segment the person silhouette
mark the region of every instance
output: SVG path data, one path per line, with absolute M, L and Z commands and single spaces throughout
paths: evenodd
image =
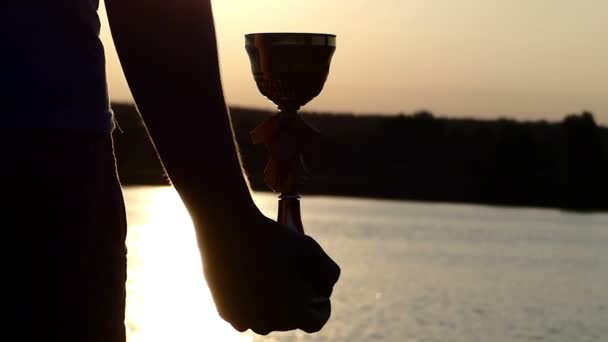
M 3 207 L 0 216 L 5 225 L 5 247 L 9 322 L 5 325 L 21 340 L 56 341 L 125 341 L 126 220 L 122 193 L 115 166 L 111 134 L 114 126 L 107 90 L 104 53 L 99 37 L 98 0 L 7 1 L 0 12 L 0 36 L 4 48 L 0 55 L 2 110 L 0 144 L 4 161 L 0 173 L 5 182 Z M 220 315 L 240 331 L 250 329 L 259 334 L 296 329 L 318 332 L 330 318 L 330 295 L 340 275 L 340 268 L 311 237 L 291 231 L 264 216 L 254 204 L 242 170 L 221 85 L 211 0 L 105 0 L 111 31 L 129 87 L 164 169 L 192 217 L 201 253 L 205 276 Z

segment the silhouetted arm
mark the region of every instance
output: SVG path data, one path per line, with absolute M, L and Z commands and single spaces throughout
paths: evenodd
M 251 329 L 262 334 L 277 330 L 302 329 L 309 332 L 317 331 L 330 319 L 330 294 L 340 274 L 340 269 L 313 239 L 286 228 L 262 215 L 254 204 L 241 169 L 221 85 L 213 19 L 209 0 L 105 0 L 113 37 L 130 89 L 168 175 L 182 198 L 193 220 L 203 258 L 205 275 L 220 315 L 239 330 Z
M 209 1 L 191 0 L 107 0 L 106 4 L 113 37 L 130 89 L 168 175 L 187 205 L 196 203 L 196 211 L 209 223 L 220 222 L 237 214 L 244 219 L 249 215 L 258 215 L 241 170 L 221 85 L 214 25 Z M 204 226 L 216 229 L 214 224 Z M 222 225 L 222 229 L 229 229 L 229 226 Z

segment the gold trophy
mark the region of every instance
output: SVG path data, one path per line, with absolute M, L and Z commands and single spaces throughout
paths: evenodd
M 329 34 L 303 33 L 257 33 L 245 35 L 246 49 L 250 59 L 253 74 L 259 91 L 277 106 L 279 111 L 251 132 L 253 144 L 265 144 L 269 154 L 267 164 L 264 171 L 266 184 L 275 192 L 280 193 L 279 199 L 278 222 L 302 233 L 304 232 L 300 216 L 299 191 L 302 180 L 309 176 L 308 162 L 314 157 L 313 152 L 320 133 L 305 122 L 297 112 L 301 107 L 320 94 L 328 76 L 331 60 L 336 48 L 336 36 Z

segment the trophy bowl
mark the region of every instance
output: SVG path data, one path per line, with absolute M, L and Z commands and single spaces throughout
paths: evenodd
M 296 112 L 301 107 L 320 94 L 327 79 L 332 57 L 336 49 L 336 36 L 331 34 L 305 33 L 254 33 L 245 35 L 246 43 L 246 50 L 249 56 L 255 81 L 260 92 L 277 106 L 281 112 Z

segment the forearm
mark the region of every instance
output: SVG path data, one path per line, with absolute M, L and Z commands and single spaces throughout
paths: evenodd
M 215 222 L 229 216 L 256 210 L 243 176 L 222 91 L 218 62 L 217 48 L 210 4 L 208 0 L 106 0 L 107 11 L 114 40 L 128 83 L 147 128 L 168 175 L 191 212 L 201 216 L 192 218 Z

